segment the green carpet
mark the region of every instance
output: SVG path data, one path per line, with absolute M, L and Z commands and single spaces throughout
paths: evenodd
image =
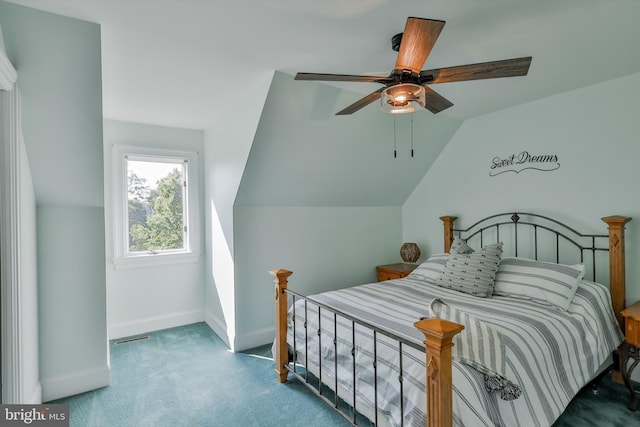
M 277 382 L 269 345 L 234 355 L 204 322 L 191 325 L 150 333 L 149 339 L 122 344 L 110 343 L 111 365 L 111 386 L 52 402 L 70 404 L 70 425 L 81 427 L 136 427 L 261 426 L 303 426 L 307 427 L 348 426 L 347 422 L 294 379 L 284 385 Z M 612 426 L 640 426 L 640 411 L 634 413 L 626 409 L 628 394 L 625 388 L 605 379 L 596 395 L 587 390 L 582 392 L 553 427 Z

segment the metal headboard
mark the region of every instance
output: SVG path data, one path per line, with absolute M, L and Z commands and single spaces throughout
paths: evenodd
M 534 213 L 518 212 L 508 212 L 492 215 L 484 218 L 467 228 L 459 228 L 453 227 L 451 238 L 458 237 L 467 242 L 477 242 L 476 246 L 480 247 L 487 243 L 492 243 L 502 241 L 505 245 L 505 255 L 522 256 L 560 263 L 563 256 L 576 262 L 590 264 L 590 280 L 596 280 L 597 252 L 609 252 L 609 234 L 587 234 L 579 232 L 570 226 L 552 218 Z M 547 251 L 540 253 L 541 240 L 545 240 L 547 244 L 546 248 L 554 247 L 553 251 Z

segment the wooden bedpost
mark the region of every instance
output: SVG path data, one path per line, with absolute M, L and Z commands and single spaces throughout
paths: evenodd
M 275 315 L 276 319 L 275 326 L 275 370 L 278 375 L 278 379 L 280 383 L 286 382 L 288 374 L 288 370 L 286 366 L 289 361 L 288 357 L 287 338 L 287 318 L 288 306 L 286 289 L 288 282 L 288 277 L 294 274 L 290 271 L 282 269 L 278 269 L 268 272 L 274 277 L 275 289 Z
M 443 216 L 439 218 L 443 221 L 444 229 L 444 252 L 449 253 L 452 242 L 454 238 L 454 234 L 453 225 L 457 217 L 453 216 Z
M 626 282 L 624 225 L 632 219 L 631 218 L 622 216 L 608 216 L 601 219 L 609 225 L 609 262 L 610 282 L 609 284 L 613 310 L 622 331 L 625 332 L 624 320 L 620 312 L 626 308 Z M 623 379 L 621 371 L 621 362 L 624 356 L 623 343 L 613 354 L 613 369 L 611 375 L 612 380 L 622 385 Z
M 630 217 L 618 216 L 608 216 L 601 219 L 609 225 L 609 246 L 610 268 L 610 288 L 614 312 L 622 330 L 624 330 L 624 320 L 620 312 L 626 308 L 625 252 L 624 225 L 632 219 Z
M 414 326 L 425 335 L 426 355 L 426 368 L 427 416 L 427 426 L 449 427 L 453 426 L 452 389 L 452 355 L 451 350 L 453 337 L 464 329 L 463 325 L 436 318 L 417 321 Z

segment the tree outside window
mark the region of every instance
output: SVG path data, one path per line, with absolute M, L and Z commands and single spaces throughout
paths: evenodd
M 184 218 L 184 192 L 186 185 L 184 170 L 186 163 L 178 164 L 174 162 L 145 161 L 127 160 L 129 252 L 144 252 L 157 253 L 162 251 L 179 250 L 185 249 L 186 224 Z

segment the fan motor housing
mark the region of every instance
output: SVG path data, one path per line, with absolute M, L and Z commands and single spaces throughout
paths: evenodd
M 393 81 L 386 83 L 389 85 L 393 85 L 403 83 L 411 83 L 420 84 L 420 75 L 411 71 L 407 69 L 393 69 L 389 77 Z

